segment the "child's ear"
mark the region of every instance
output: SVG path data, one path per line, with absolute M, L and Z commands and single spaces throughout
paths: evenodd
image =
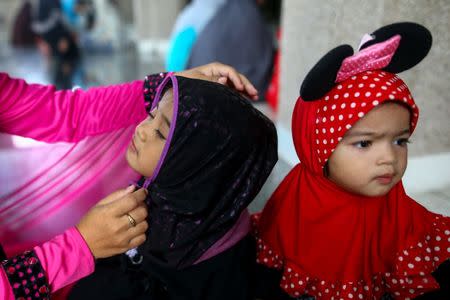
M 420 24 L 409 22 L 402 22 L 388 25 L 380 28 L 370 35 L 374 38 L 361 45 L 360 50 L 385 41 L 396 35 L 400 35 L 401 37 L 400 44 L 390 62 L 383 70 L 392 73 L 398 73 L 410 69 L 421 61 L 428 53 L 432 44 L 432 36 L 429 30 Z
M 342 45 L 333 49 L 320 59 L 316 64 L 309 72 L 306 76 L 300 88 L 300 96 L 305 101 L 313 101 L 321 98 L 332 89 L 335 84 L 337 74 L 341 66 L 344 59 L 353 55 L 353 48 L 349 45 Z

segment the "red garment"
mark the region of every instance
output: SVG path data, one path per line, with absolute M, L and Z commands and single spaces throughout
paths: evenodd
M 366 71 L 339 83 L 321 99 L 313 102 L 306 102 L 299 98 L 294 110 L 292 125 L 294 143 L 301 162 L 289 173 L 271 197 L 261 214 L 253 216 L 258 244 L 258 262 L 283 271 L 281 286 L 289 295 L 296 297 L 307 293 L 319 299 L 378 299 L 387 292 L 399 299 L 409 299 L 439 287 L 431 273 L 450 256 L 450 218 L 430 212 L 405 194 L 401 181 L 384 197 L 367 197 L 347 192 L 324 177 L 322 169 L 330 155 L 349 128 L 376 106 L 384 102 L 396 101 L 406 104 L 411 110 L 411 132 L 416 127 L 418 110 L 406 85 L 396 75 L 381 71 Z

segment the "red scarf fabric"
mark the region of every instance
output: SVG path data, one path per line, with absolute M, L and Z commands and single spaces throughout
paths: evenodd
M 411 133 L 417 124 L 418 110 L 408 89 L 402 80 L 393 74 L 381 71 L 365 71 L 338 84 L 320 100 L 309 102 L 298 99 L 293 113 L 292 128 L 295 147 L 301 162 L 288 174 L 269 200 L 262 213 L 253 216 L 258 246 L 258 263 L 282 270 L 281 287 L 294 298 L 307 293 L 319 299 L 378 299 L 387 292 L 397 299 L 413 298 L 440 286 L 430 274 L 443 262 L 450 257 L 450 219 L 431 212 L 407 196 L 400 181 L 385 197 L 367 197 L 350 193 L 331 182 L 323 174 L 323 167 L 333 151 L 348 129 L 373 108 L 385 102 L 394 101 L 405 104 L 411 110 Z

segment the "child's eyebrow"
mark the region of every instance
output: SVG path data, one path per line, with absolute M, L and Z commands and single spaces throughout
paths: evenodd
M 386 135 L 384 134 L 377 134 L 376 132 L 366 131 L 350 131 L 345 134 L 346 137 L 365 136 L 374 137 L 382 137 Z M 409 128 L 400 131 L 394 134 L 394 136 L 400 136 L 411 132 Z

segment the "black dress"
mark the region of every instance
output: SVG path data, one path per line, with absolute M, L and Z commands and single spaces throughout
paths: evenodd
M 195 265 L 181 270 L 155 265 L 133 265 L 129 259 L 124 255 L 97 261 L 95 273 L 79 281 L 72 290 L 69 300 L 98 300 L 102 299 L 115 300 L 129 299 L 188 300 L 204 300 L 208 299 L 221 300 L 253 300 L 255 268 L 255 245 L 252 237 L 248 236 L 234 246 L 214 257 Z

